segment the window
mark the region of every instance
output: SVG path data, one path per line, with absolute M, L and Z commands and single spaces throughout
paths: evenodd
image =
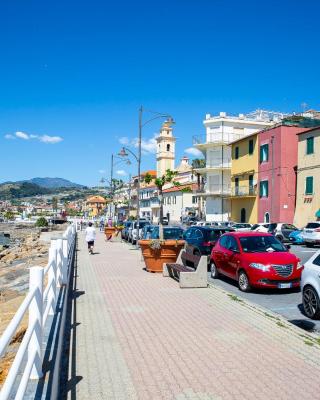
M 263 197 L 268 197 L 268 182 L 267 180 L 265 181 L 260 181 L 260 192 L 259 194 L 260 198 Z
M 249 195 L 255 194 L 254 193 L 254 188 L 253 179 L 253 175 L 249 175 Z
M 320 255 L 319 255 L 313 260 L 313 264 L 319 266 L 320 266 Z
M 235 195 L 239 195 L 239 179 L 237 176 L 235 179 Z
M 268 144 L 264 144 L 260 146 L 260 163 L 268 161 L 269 155 L 269 146 Z
M 237 145 L 235 148 L 235 159 L 238 159 L 239 157 L 239 148 Z
M 254 150 L 254 143 L 253 139 L 250 139 L 248 143 L 248 151 L 249 155 L 252 155 Z
M 220 245 L 225 248 L 228 248 L 229 240 L 229 236 L 222 236 L 219 241 Z
M 173 196 L 173 200 L 172 204 L 176 204 L 176 196 Z
M 198 200 L 197 196 L 192 196 L 192 204 L 197 204 Z
M 166 144 L 168 145 L 166 146 L 167 148 L 168 153 L 170 150 L 170 144 Z
M 231 236 L 229 236 L 229 240 L 228 249 L 232 251 L 239 251 L 239 248 L 237 242 L 235 238 Z
M 313 193 L 313 177 L 306 177 L 306 181 L 305 192 L 306 195 L 312 195 Z
M 307 138 L 306 143 L 307 149 L 306 147 L 306 152 L 307 156 L 309 154 L 313 154 L 314 152 L 314 137 L 309 137 L 310 138 Z
M 266 212 L 264 218 L 264 222 L 269 223 L 270 219 L 270 216 L 268 212 Z
M 198 229 L 196 229 L 194 233 L 193 238 L 198 239 L 202 239 L 203 237 L 203 236 L 202 232 Z
M 167 204 L 170 205 L 171 205 L 171 197 L 170 195 L 167 199 Z
M 243 222 L 241 223 L 246 222 L 246 210 L 247 209 L 243 208 L 241 210 L 240 221 Z

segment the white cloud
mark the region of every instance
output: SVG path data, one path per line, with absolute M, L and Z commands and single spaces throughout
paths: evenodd
M 49 144 L 53 144 L 61 142 L 63 138 L 59 136 L 39 135 L 30 134 L 30 135 L 26 133 L 21 131 L 17 131 L 14 135 L 10 134 L 6 134 L 5 137 L 7 139 L 16 139 L 16 138 L 24 140 L 28 140 L 32 139 L 37 140 L 43 143 Z
M 127 174 L 127 172 L 123 170 L 118 170 L 117 169 L 116 174 L 122 176 L 126 176 Z
M 101 174 L 105 174 L 106 172 L 106 170 L 102 169 L 101 168 L 98 172 Z
M 55 136 L 43 135 L 36 138 L 43 143 L 53 144 L 61 142 L 63 139 L 63 138 L 59 136 Z
M 196 157 L 203 157 L 203 153 L 199 150 L 194 147 L 190 147 L 190 148 L 185 149 L 185 153 L 189 154 Z
M 6 138 L 4 139 L 13 140 L 17 138 L 15 136 L 10 134 L 6 134 L 4 137 Z
M 143 154 L 155 154 L 157 149 L 157 145 L 156 140 L 157 135 L 155 134 L 153 138 L 146 139 L 142 139 L 141 143 L 141 147 Z M 119 140 L 120 144 L 131 146 L 137 148 L 139 147 L 138 138 L 135 138 L 131 140 L 127 137 L 121 137 Z
M 127 145 L 128 145 L 130 141 L 129 141 L 128 137 L 121 137 L 119 140 L 120 144 Z
M 16 137 L 20 138 L 24 140 L 28 140 L 30 139 L 29 135 L 23 132 L 18 131 L 18 132 L 15 133 Z

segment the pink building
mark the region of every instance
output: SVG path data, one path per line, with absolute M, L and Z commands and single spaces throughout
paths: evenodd
M 295 209 L 296 189 L 296 173 L 297 163 L 298 141 L 297 133 L 307 130 L 308 129 L 295 126 L 280 125 L 266 130 L 259 133 L 258 138 L 259 147 L 258 186 L 259 191 L 258 212 L 258 222 L 282 222 L 293 223 Z

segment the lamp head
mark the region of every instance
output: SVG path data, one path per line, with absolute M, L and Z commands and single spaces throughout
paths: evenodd
M 128 155 L 128 154 L 123 146 L 122 148 L 118 154 L 119 156 L 123 157 L 127 157 Z

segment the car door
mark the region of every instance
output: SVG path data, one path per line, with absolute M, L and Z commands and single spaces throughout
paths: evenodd
M 227 273 L 231 278 L 236 279 L 237 277 L 237 273 L 240 263 L 240 249 L 237 241 L 235 237 L 231 236 L 229 236 L 228 248 L 227 267 Z
M 192 241 L 191 237 L 194 230 L 194 228 L 190 228 L 186 230 L 183 235 L 184 240 L 186 241 L 188 245 L 191 244 L 191 239 Z
M 229 249 L 229 235 L 222 235 L 218 241 L 218 245 L 213 248 L 213 254 L 216 265 L 220 272 L 221 272 L 225 275 L 230 276 L 229 266 L 228 265 L 229 261 L 229 257 L 233 254 Z

